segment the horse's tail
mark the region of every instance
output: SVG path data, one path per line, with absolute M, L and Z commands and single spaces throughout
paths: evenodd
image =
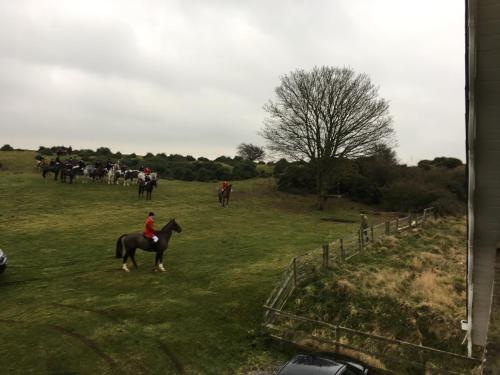
M 116 245 L 116 258 L 120 258 L 122 257 L 123 249 L 122 238 L 127 235 L 125 233 L 118 238 Z

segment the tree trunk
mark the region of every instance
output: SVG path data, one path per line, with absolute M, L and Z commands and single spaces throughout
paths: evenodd
M 325 207 L 326 197 L 324 183 L 324 178 L 323 174 L 321 170 L 317 170 L 317 208 L 322 211 Z

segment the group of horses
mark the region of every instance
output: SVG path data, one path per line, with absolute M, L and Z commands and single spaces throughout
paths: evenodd
M 42 172 L 42 177 L 46 178 L 49 173 L 53 173 L 55 181 L 59 180 L 63 183 L 69 182 L 71 185 L 77 176 L 81 176 L 82 183 L 97 182 L 112 184 L 123 184 L 123 186 L 129 186 L 135 183 L 138 187 L 138 196 L 143 198 L 146 192 L 146 199 L 151 199 L 153 188 L 157 186 L 157 174 L 154 172 L 147 175 L 143 172 L 139 170 L 133 170 L 115 163 L 109 163 L 105 164 L 98 162 L 91 164 L 86 164 L 81 160 L 77 162 L 70 160 L 58 161 L 60 160 L 52 161 L 48 164 L 43 160 L 37 162 L 37 169 Z

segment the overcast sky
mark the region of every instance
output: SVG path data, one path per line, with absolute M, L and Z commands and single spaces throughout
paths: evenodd
M 79 148 L 109 147 L 114 151 L 143 153 L 150 152 L 180 153 L 213 158 L 220 155 L 234 155 L 239 142 L 248 142 L 263 145 L 264 141 L 258 134 L 266 114 L 262 107 L 273 95 L 280 76 L 298 68 L 309 69 L 316 65 L 348 66 L 358 72 L 366 72 L 380 89 L 380 95 L 389 101 L 398 143 L 396 150 L 400 161 L 414 164 L 419 160 L 443 155 L 464 158 L 465 129 L 464 120 L 464 0 L 325 0 L 252 1 L 220 0 L 139 1 L 0 0 L 0 143 L 23 148 L 64 144 Z

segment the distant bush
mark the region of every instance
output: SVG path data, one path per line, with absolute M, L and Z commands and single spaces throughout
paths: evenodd
M 287 159 L 282 158 L 274 164 L 273 175 L 275 177 L 279 178 L 282 173 L 283 173 L 290 163 L 286 160 Z
M 14 151 L 14 148 L 8 144 L 3 145 L 0 149 L 0 151 Z
M 394 156 L 386 150 L 368 157 L 364 157 L 353 160 L 339 159 L 331 166 L 327 189 L 329 194 L 343 194 L 354 200 L 369 204 L 378 204 L 389 210 L 405 212 L 410 211 L 419 211 L 430 206 L 436 206 L 437 212 L 444 214 L 463 213 L 467 199 L 467 186 L 464 167 L 458 159 L 450 158 L 437 158 L 433 161 L 421 161 L 418 167 L 408 167 L 404 165 L 397 165 Z M 274 164 L 274 174 L 278 179 L 277 184 L 279 190 L 294 193 L 315 193 L 315 176 L 310 165 L 304 162 L 290 163 L 283 159 Z
M 418 167 L 428 170 L 433 167 L 445 168 L 449 169 L 453 169 L 463 165 L 462 161 L 460 159 L 449 157 L 437 157 L 433 160 L 422 160 L 418 162 Z
M 236 180 L 241 180 L 256 177 L 260 174 L 257 172 L 255 163 L 254 163 L 250 161 L 243 161 L 242 159 L 242 161 L 234 166 L 231 176 L 231 179 Z
M 202 167 L 203 168 L 198 169 L 198 170 L 196 174 L 196 180 L 199 181 L 205 182 L 207 181 L 211 181 L 216 179 L 215 173 L 213 171 Z
M 281 175 L 281 176 L 278 180 L 278 190 L 285 191 L 293 193 L 313 193 L 315 190 L 315 176 L 314 171 L 309 164 L 302 164 L 297 163 L 288 165 Z
M 112 151 L 107 147 L 98 147 L 95 153 L 98 155 L 100 155 L 110 157 L 113 155 Z
M 43 155 L 49 156 L 54 154 L 54 151 L 50 148 L 42 146 L 40 146 L 38 150 L 38 154 L 39 153 Z
M 382 190 L 383 198 L 383 207 L 389 210 L 404 212 L 409 211 L 420 211 L 430 206 L 438 199 L 442 196 L 446 195 L 447 193 L 444 189 L 440 189 L 434 186 L 420 183 L 409 180 L 400 180 Z

